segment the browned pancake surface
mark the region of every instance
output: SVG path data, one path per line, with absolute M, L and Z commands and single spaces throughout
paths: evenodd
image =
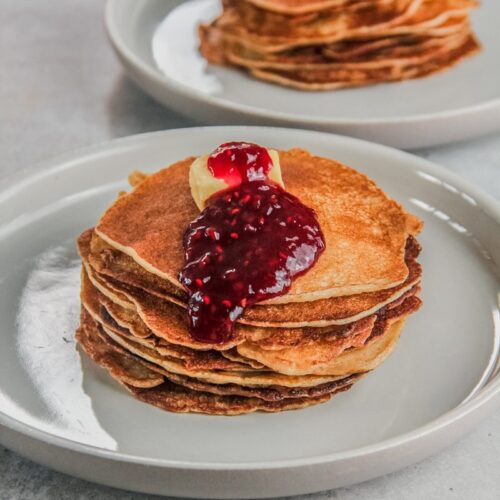
M 179 385 L 160 375 L 124 352 L 114 348 L 102 340 L 97 331 L 96 325 L 89 316 L 82 315 L 82 323 L 77 332 L 77 341 L 90 358 L 109 372 L 111 376 L 121 383 L 138 399 L 168 411 L 183 413 L 187 412 L 204 413 L 212 415 L 235 415 L 257 411 L 274 412 L 301 408 L 328 401 L 335 392 L 348 389 L 351 385 L 342 384 L 332 387 L 329 393 L 317 395 L 312 391 L 310 397 L 292 397 L 273 400 L 267 400 L 256 397 L 211 393 L 191 389 L 187 386 Z M 351 382 L 355 381 L 354 377 Z
M 261 0 L 224 0 L 222 14 L 210 23 L 199 25 L 200 52 L 210 63 L 245 68 L 257 78 L 296 89 L 316 91 L 337 89 L 424 77 L 447 69 L 480 50 L 480 45 L 471 31 L 469 12 L 479 4 L 476 0 L 367 0 L 308 2 Z M 412 39 L 411 47 L 403 45 Z M 350 45 L 359 45 L 352 51 Z
M 404 261 L 404 249 L 407 236 L 420 230 L 420 223 L 404 211 L 401 206 L 389 198 L 368 178 L 352 169 L 332 160 L 313 156 L 305 151 L 296 149 L 280 153 L 283 175 L 287 189 L 305 204 L 315 209 L 326 240 L 326 249 L 313 268 L 294 282 L 289 293 L 267 302 L 278 303 L 305 301 L 384 289 L 398 285 L 408 277 L 408 270 Z M 96 229 L 97 233 L 109 244 L 132 257 L 141 266 L 178 286 L 177 276 L 184 263 L 182 240 L 184 230 L 197 213 L 189 188 L 188 171 L 191 158 L 150 176 L 127 195 L 120 197 L 101 219 Z
M 352 322 L 374 312 L 379 308 L 393 300 L 420 281 L 422 269 L 415 259 L 421 249 L 415 239 L 410 236 L 404 258 L 409 271 L 407 279 L 399 286 L 381 291 L 313 301 L 306 303 L 293 303 L 274 305 L 259 304 L 255 307 L 247 308 L 240 322 L 252 326 L 270 327 L 305 328 L 309 325 L 318 327 Z M 122 253 L 105 245 L 105 251 L 92 254 L 89 248 L 89 241 L 96 239 L 89 230 L 80 237 L 79 245 L 83 260 L 93 264 L 95 269 L 104 274 L 103 281 L 108 276 L 116 289 L 127 292 L 126 285 L 132 286 L 127 290 L 141 303 L 151 302 L 147 309 L 156 308 L 155 304 L 159 304 L 158 309 L 173 307 L 160 303 L 158 299 L 181 304 L 186 301 L 185 293 L 172 294 L 173 286 L 155 275 L 144 270 L 129 257 Z M 147 292 L 146 296 L 136 290 L 138 288 Z M 97 248 L 101 249 L 102 244 L 98 243 Z M 176 315 L 175 310 L 172 315 Z

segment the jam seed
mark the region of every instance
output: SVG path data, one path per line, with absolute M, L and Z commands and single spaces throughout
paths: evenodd
M 225 299 L 226 300 L 222 300 L 222 303 L 225 307 L 230 308 L 232 304 L 231 303 L 229 300 Z
M 194 241 L 196 241 L 201 237 L 202 233 L 199 229 L 197 229 L 191 233 L 190 238 Z
M 220 239 L 220 235 L 214 228 L 210 227 L 209 227 L 205 229 L 205 232 L 208 237 L 213 240 L 216 241 Z
M 203 296 L 203 301 L 205 305 L 209 305 L 211 302 L 211 300 L 209 296 L 208 295 L 204 295 L 206 296 Z
M 238 233 L 234 232 L 233 231 L 230 235 L 231 238 L 234 239 L 238 239 L 239 237 Z

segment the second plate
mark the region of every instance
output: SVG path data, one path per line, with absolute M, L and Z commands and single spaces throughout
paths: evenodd
M 163 104 L 200 122 L 220 124 L 236 123 L 281 125 L 335 132 L 366 139 L 401 148 L 417 148 L 470 138 L 500 128 L 500 40 L 496 21 L 500 16 L 500 2 L 485 1 L 473 14 L 474 28 L 484 48 L 480 54 L 443 73 L 423 79 L 361 88 L 324 92 L 303 92 L 259 81 L 240 71 L 207 65 L 198 53 L 197 24 L 214 19 L 220 7 L 220 0 L 191 0 L 187 2 L 155 0 L 109 0 L 106 12 L 107 30 L 113 46 L 128 74 L 137 84 Z

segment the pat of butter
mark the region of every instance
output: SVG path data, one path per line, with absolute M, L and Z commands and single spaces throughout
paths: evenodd
M 207 163 L 209 154 L 199 157 L 191 164 L 189 174 L 189 180 L 192 196 L 197 206 L 201 211 L 204 207 L 207 199 L 219 191 L 227 189 L 229 187 L 224 181 L 213 176 L 208 167 Z M 284 187 L 281 170 L 278 151 L 271 149 L 267 149 L 272 161 L 272 167 L 268 173 L 268 178 Z

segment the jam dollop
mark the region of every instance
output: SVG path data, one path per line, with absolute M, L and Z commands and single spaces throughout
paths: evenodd
M 249 182 L 257 180 L 266 180 L 268 172 L 271 170 L 273 164 L 267 149 L 252 143 L 240 142 L 229 142 L 221 145 L 208 157 L 207 166 L 213 176 L 224 181 L 229 187 L 233 187 L 245 182 Z
M 208 159 L 217 175 L 233 175 L 233 168 L 241 175 L 242 181 L 238 186 L 215 194 L 209 199 L 206 207 L 195 220 L 191 222 L 184 235 L 185 265 L 178 278 L 189 292 L 188 311 L 190 334 L 198 341 L 210 343 L 224 343 L 231 339 L 235 321 L 242 315 L 246 307 L 267 299 L 284 294 L 290 289 L 293 278 L 305 273 L 316 261 L 325 247 L 324 237 L 314 211 L 302 203 L 299 199 L 268 179 L 254 176 L 253 172 L 266 172 L 268 157 L 267 150 L 256 145 L 231 143 L 220 146 Z

